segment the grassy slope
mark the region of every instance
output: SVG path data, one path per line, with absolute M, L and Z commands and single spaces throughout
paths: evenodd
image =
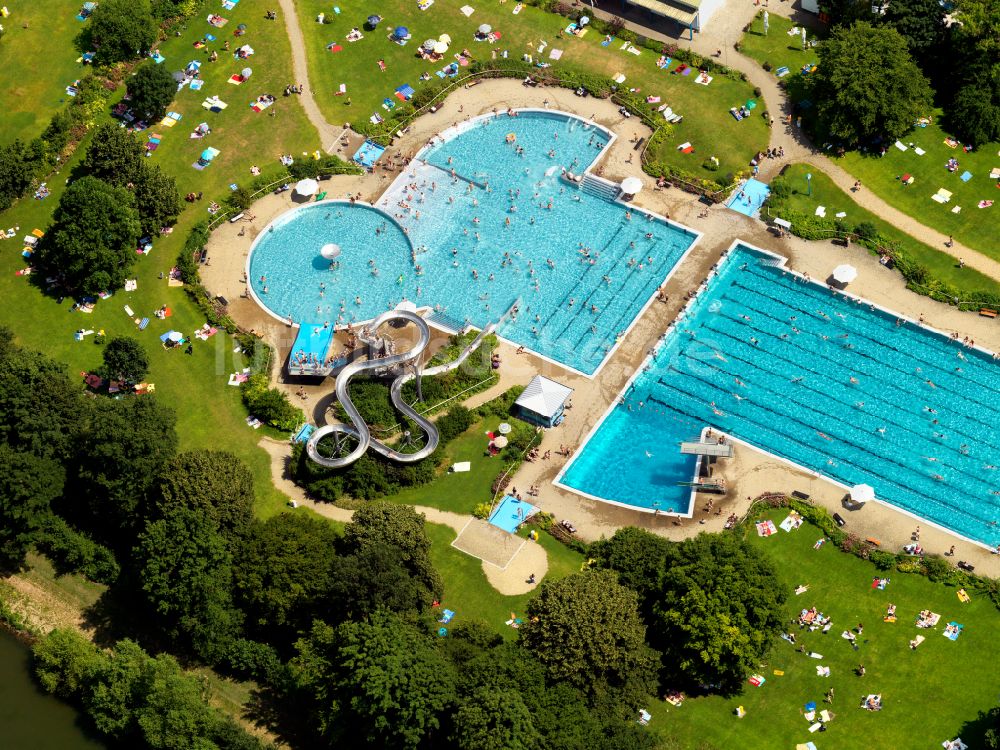
M 809 165 L 796 164 L 790 166 L 785 176 L 795 192 L 788 200 L 789 207 L 811 217 L 818 205 L 826 206 L 826 213 L 829 218 L 839 212 L 847 212 L 845 220 L 851 228 L 862 222 L 869 222 L 875 225 L 883 236 L 898 240 L 908 253 L 928 268 L 933 276 L 963 289 L 1000 293 L 1000 282 L 970 268 L 959 268 L 953 256 L 919 242 L 858 205 L 824 173 Z M 812 195 L 807 194 L 806 172 L 812 174 Z
M 999 143 L 986 144 L 973 153 L 964 153 L 961 147 L 953 149 L 943 143 L 948 134 L 937 124 L 941 111 L 927 112 L 936 120 L 924 128 L 916 127 L 900 140 L 905 144 L 912 144 L 925 150 L 925 155 L 919 157 L 912 148 L 902 151 L 890 145 L 884 158 L 853 151 L 838 161 L 839 165 L 862 180 L 864 189 L 871 190 L 892 205 L 926 225 L 953 236 L 957 241 L 995 258 L 1000 258 L 1000 249 L 995 240 L 1000 206 L 979 210 L 976 205 L 985 198 L 1000 201 L 1000 182 L 989 179 L 990 170 L 1000 166 Z M 784 80 L 798 83 L 798 69 L 806 63 L 819 61 L 815 51 L 803 52 L 786 33 L 792 24 L 790 20 L 771 15 L 769 37 L 761 36 L 762 22 L 758 17 L 741 41 L 744 53 L 761 63 L 769 62 L 775 67 L 789 65 L 792 74 Z M 944 205 L 929 199 L 940 187 L 953 192 L 952 200 Z M 959 170 L 950 173 L 944 165 L 951 156 L 959 161 Z M 914 183 L 904 188 L 899 179 L 905 172 L 914 175 Z M 962 182 L 959 177 L 966 169 L 974 175 L 969 182 Z M 959 214 L 950 213 L 955 206 L 962 206 Z
M 649 707 L 655 718 L 650 726 L 677 738 L 681 746 L 694 747 L 701 738 L 719 747 L 791 748 L 812 738 L 820 748 L 833 747 L 843 750 L 868 750 L 877 736 L 879 747 L 940 747 L 941 741 L 957 737 L 964 723 L 996 703 L 996 675 L 991 657 L 1000 633 L 1000 613 L 988 600 L 977 598 L 968 604 L 960 604 L 954 588 L 932 583 L 922 576 L 892 573 L 886 591 L 872 590 L 870 583 L 878 573 L 873 565 L 841 552 L 828 543 L 816 551 L 811 546 L 822 534 L 808 524 L 794 532 L 764 539 L 752 534 L 751 542 L 776 564 L 782 584 L 790 594 L 785 616 L 795 618 L 801 609 L 813 606 L 833 618 L 834 626 L 827 635 L 793 627 L 798 643 L 825 656 L 821 660 L 810 659 L 785 641 L 779 641 L 760 671 L 768 680 L 762 688 L 747 687 L 743 695 L 729 700 L 716 697 L 688 700 L 679 710 L 659 700 Z M 799 710 L 810 700 L 820 705 L 828 688 L 835 688 L 834 718 L 825 734 L 811 736 Z M 935 629 L 921 630 L 913 626 L 918 613 L 926 607 L 943 616 Z M 885 708 L 875 714 L 858 708 L 860 696 L 881 692 Z M 858 653 L 840 635 L 842 630 L 855 627 L 860 621 L 865 626 Z M 966 627 L 956 643 L 942 637 L 944 625 L 954 619 Z M 897 604 L 897 623 L 881 621 L 889 602 Z M 908 641 L 921 633 L 927 640 L 914 652 L 908 647 Z M 831 678 L 821 678 L 815 674 L 817 664 L 831 667 Z M 799 584 L 809 585 L 809 592 L 797 597 L 790 593 Z M 733 715 L 738 704 L 746 707 L 747 715 L 742 721 Z M 863 662 L 867 674 L 860 678 L 853 672 Z M 770 515 L 778 523 L 786 513 L 776 511 Z M 974 748 L 976 738 L 968 735 L 963 738 Z M 772 674 L 775 669 L 784 671 L 783 677 Z
M 0 88 L 0 109 L 3 113 L 3 125 L 0 129 L 0 147 L 18 138 L 27 141 L 41 134 L 53 114 L 64 106 L 68 98 L 64 88 L 85 73 L 84 67 L 75 61 L 80 57 L 73 40 L 85 25 L 75 19 L 83 3 L 73 0 L 14 0 L 8 4 L 11 14 L 8 18 L 0 20 L 6 31 L 0 44 L 0 68 L 3 72 Z
M 620 50 L 621 41 L 602 49 L 602 36 L 591 29 L 584 38 L 556 36 L 568 25 L 568 20 L 526 5 L 517 16 L 512 15 L 513 5 L 480 4 L 469 19 L 458 12 L 465 0 L 439 0 L 426 12 L 417 11 L 413 0 L 386 0 L 376 9 L 386 20 L 374 31 L 365 31 L 365 39 L 354 43 L 345 42 L 346 35 L 354 26 L 360 27 L 373 8 L 360 0 L 346 0 L 338 4 L 343 13 L 329 16 L 334 22 L 321 25 L 315 21 L 320 12 L 330 13 L 329 4 L 318 0 L 301 0 L 297 5 L 309 57 L 310 76 L 317 102 L 331 123 L 366 119 L 374 112 L 382 113 L 381 101 L 405 82 L 418 89 L 422 71 L 434 72 L 453 60 L 452 55 L 467 47 L 474 55 L 487 60 L 493 50 L 507 50 L 514 60 L 527 51 L 546 61 L 552 48 L 564 49 L 564 54 L 551 70 L 557 74 L 561 67 L 571 67 L 610 77 L 622 72 L 628 77 L 624 86 L 640 88 L 643 95 L 658 95 L 685 119 L 655 159 L 696 172 L 703 161 L 713 154 L 721 160 L 721 172 L 744 168 L 754 152 L 768 142 L 767 127 L 761 117 L 738 123 L 728 113 L 729 107 L 745 102 L 753 94 L 750 84 L 717 76 L 709 87 L 694 85 L 694 76 L 675 76 L 654 67 L 658 54 L 646 49 L 638 57 Z M 424 39 L 437 38 L 444 32 L 454 40 L 444 61 L 435 64 L 421 60 L 415 53 Z M 504 35 L 495 45 L 473 41 L 474 31 L 485 22 Z M 390 42 L 388 28 L 405 24 L 414 38 L 404 47 Z M 695 154 L 681 154 L 674 145 L 689 140 L 696 146 Z M 346 83 L 352 104 L 334 94 L 340 83 Z M 325 47 L 336 40 L 344 49 L 340 53 L 327 52 Z M 388 71 L 381 73 L 375 63 L 384 58 Z M 540 57 L 536 49 L 544 39 L 549 44 Z
M 170 288 L 157 276 L 171 268 L 190 226 L 204 217 L 209 196 L 223 197 L 230 182 L 250 181 L 249 165 L 271 166 L 282 152 L 299 153 L 316 148 L 317 136 L 296 102 L 281 99 L 275 107 L 276 117 L 251 112 L 248 103 L 263 91 L 279 94 L 290 78 L 290 49 L 283 24 L 262 20 L 267 6 L 265 0 L 245 0 L 227 16 L 232 20 L 224 30 L 212 30 L 218 38 L 215 47 L 230 39 L 232 49 L 246 41 L 257 51 L 248 64 L 255 70 L 251 81 L 239 87 L 225 84 L 228 77 L 247 65 L 223 51 L 216 63 L 207 63 L 208 50 L 194 50 L 193 42 L 211 29 L 202 16 L 191 20 L 181 37 L 169 38 L 160 48 L 170 69 L 179 69 L 192 59 L 205 60 L 201 76 L 207 81 L 201 92 L 181 91 L 171 108 L 185 115 L 183 121 L 169 130 L 158 125 L 150 129 L 163 135 L 162 144 L 150 160 L 177 178 L 179 192 L 205 191 L 205 202 L 188 205 L 172 235 L 157 239 L 152 253 L 137 263 L 138 292 L 117 292 L 112 299 L 100 302 L 93 314 L 68 313 L 69 301 L 60 306 L 13 272 L 25 265 L 19 255 L 20 244 L 9 240 L 0 259 L 0 295 L 9 302 L 0 308 L 0 324 L 12 327 L 24 345 L 42 350 L 67 364 L 73 374 L 100 364 L 100 350 L 89 337 L 84 343 L 75 342 L 71 333 L 81 327 L 137 336 L 151 354 L 150 382 L 156 382 L 157 394 L 177 411 L 181 450 L 222 446 L 249 463 L 255 475 L 260 513 L 268 516 L 283 507 L 284 499 L 271 484 L 268 456 L 255 446 L 260 434 L 246 427 L 238 389 L 225 386 L 228 373 L 242 366 L 228 337 L 218 335 L 207 343 L 196 342 L 193 357 L 161 348 L 157 337 L 171 327 L 189 334 L 204 322 L 180 288 Z M 20 225 L 23 235 L 35 227 L 46 228 L 70 170 L 66 168 L 49 182 L 54 194 L 43 202 L 26 199 L 0 217 L 3 227 Z M 153 320 L 145 332 L 138 332 L 122 308 L 126 304 L 145 317 L 165 303 L 175 312 L 170 321 Z M 208 170 L 196 171 L 190 166 L 208 145 L 223 151 Z M 220 114 L 201 109 L 200 101 L 216 93 L 231 106 Z M 209 122 L 214 132 L 202 140 L 189 139 L 190 132 L 202 120 Z M 240 21 L 248 24 L 247 35 L 237 41 L 231 32 Z

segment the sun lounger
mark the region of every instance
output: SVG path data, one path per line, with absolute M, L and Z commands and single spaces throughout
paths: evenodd
M 914 152 L 919 156 L 925 155 L 926 151 L 919 147 L 914 147 Z
M 462 473 L 471 471 L 471 462 L 467 461 L 462 462 L 457 462 L 452 465 L 451 470 L 453 473 Z
M 150 320 L 148 317 L 144 317 L 138 324 L 139 331 L 144 330 L 148 327 Z
M 461 13 L 467 17 L 471 17 L 475 10 L 471 6 L 465 5 L 459 9 Z

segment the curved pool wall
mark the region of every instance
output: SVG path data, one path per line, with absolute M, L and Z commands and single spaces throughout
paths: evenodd
M 561 168 L 572 166 L 576 175 L 585 173 L 616 138 L 610 130 L 565 112 L 520 109 L 518 117 L 487 115 L 469 120 L 439 135 L 418 153 L 419 158 L 388 187 L 377 207 L 331 200 L 297 207 L 272 222 L 254 242 L 246 265 L 251 295 L 275 317 L 284 321 L 341 324 L 368 321 L 405 299 L 420 307 L 431 307 L 454 328 L 470 324 L 479 328 L 502 320 L 498 336 L 571 370 L 592 378 L 612 354 L 701 235 L 658 215 L 587 192 L 560 178 Z M 341 268 L 332 274 L 318 252 L 327 241 L 342 245 Z M 521 133 L 515 142 L 529 153 L 522 158 L 506 140 L 507 132 Z M 398 207 L 410 192 L 412 212 Z M 268 276 L 268 293 L 264 295 L 260 276 Z M 503 317 L 516 304 L 521 315 Z M 371 275 L 369 261 L 374 261 L 379 276 Z M 318 294 L 325 277 L 324 297 Z
M 557 484 L 579 494 L 647 511 L 666 485 L 691 480 L 691 471 L 655 473 L 655 464 L 641 452 L 653 445 L 677 455 L 677 445 L 707 426 L 784 463 L 827 480 L 847 491 L 856 483 L 872 484 L 879 502 L 977 544 L 993 548 L 1000 540 L 1000 480 L 995 462 L 1000 454 L 1000 368 L 992 351 L 954 341 L 949 335 L 849 293 L 836 292 L 787 268 L 786 259 L 737 240 L 710 279 L 667 330 L 665 336 L 556 479 Z

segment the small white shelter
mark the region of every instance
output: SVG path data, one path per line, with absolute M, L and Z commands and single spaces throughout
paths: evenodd
M 562 421 L 565 405 L 574 389 L 542 376 L 536 375 L 515 402 L 516 411 L 519 417 L 531 423 L 546 427 L 556 426 Z

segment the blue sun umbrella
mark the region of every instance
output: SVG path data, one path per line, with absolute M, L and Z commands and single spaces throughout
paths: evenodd
M 409 36 L 409 31 L 407 27 L 398 27 L 393 31 L 395 38 L 400 39 L 404 39 Z
M 375 28 L 382 19 L 379 15 L 370 15 L 367 19 L 367 23 L 371 28 Z

